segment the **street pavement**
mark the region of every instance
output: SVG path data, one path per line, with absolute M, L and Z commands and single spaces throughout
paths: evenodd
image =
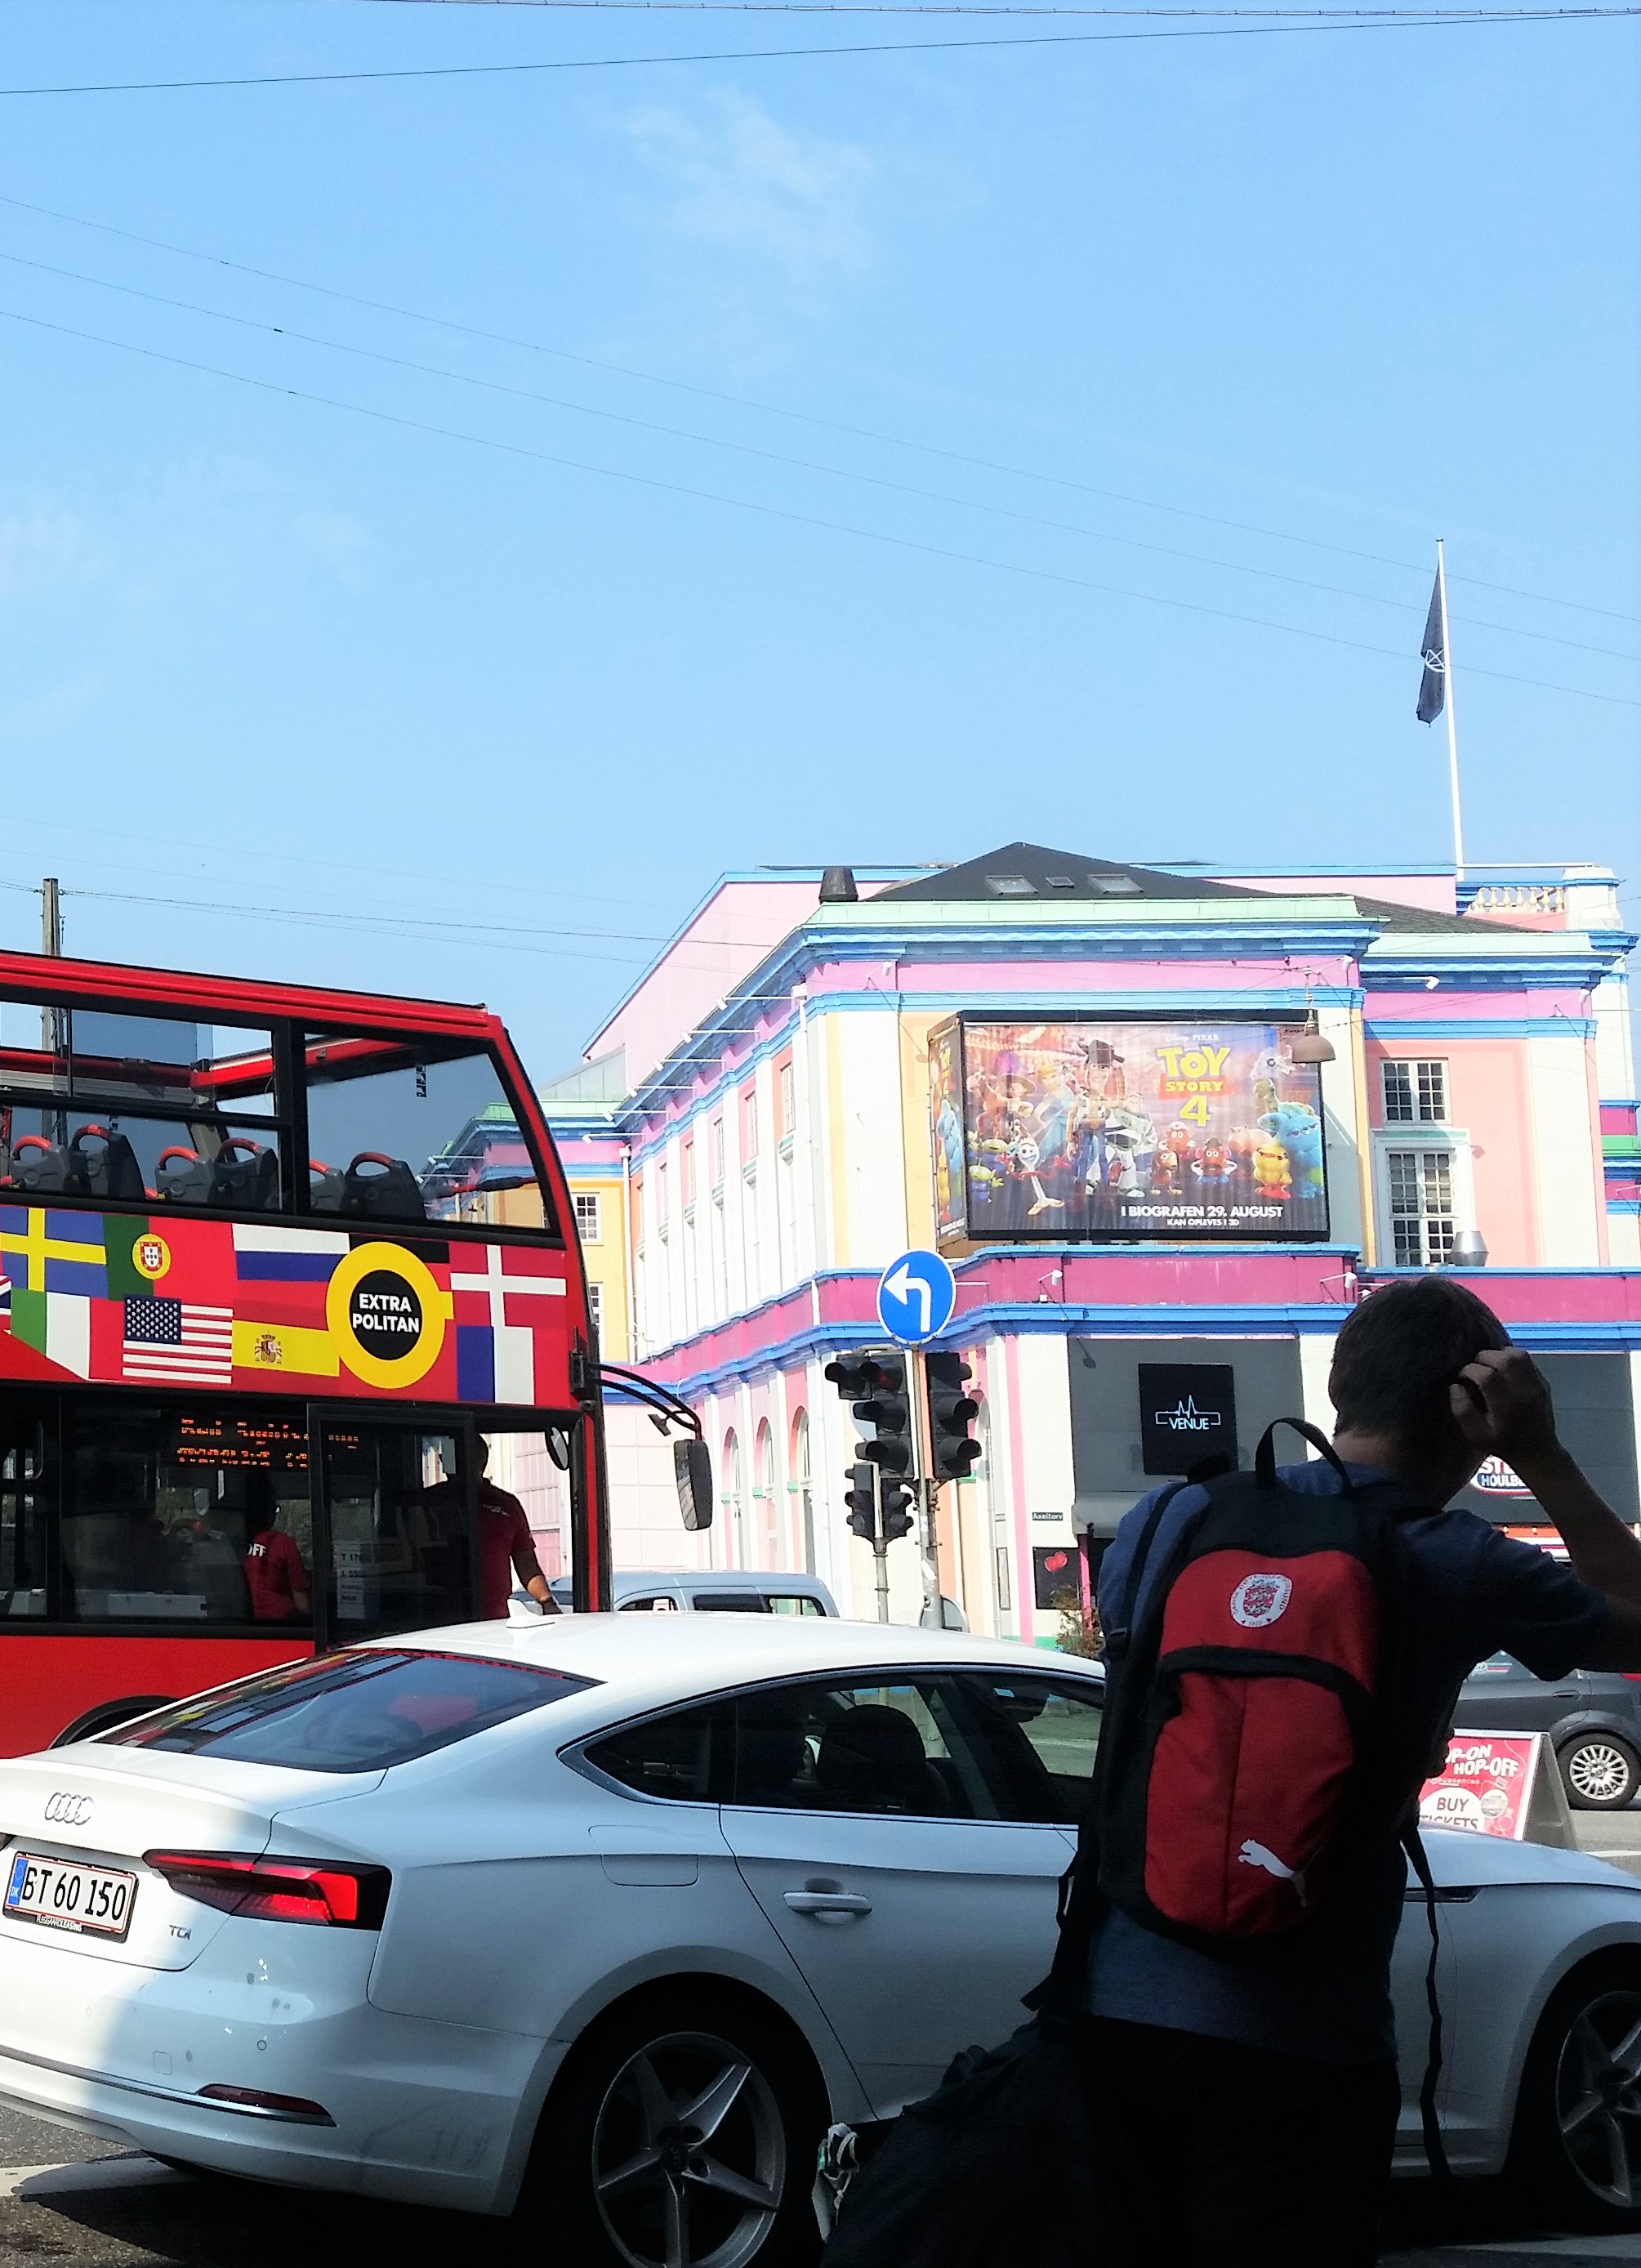
M 171 2169 L 115 2142 L 103 2141 L 0 2109 L 0 2268 L 40 2268 L 43 2261 L 83 2268 L 290 2268 L 293 2260 L 466 2255 L 475 2246 L 475 2224 L 467 2217 L 313 2193 L 281 2191 Z M 1455 2197 L 1445 2199 L 1429 2182 L 1397 2185 L 1384 2268 L 1606 2268 L 1615 2261 L 1641 2268 L 1641 2235 L 1619 2238 L 1571 2237 L 1536 2227 L 1517 2202 L 1495 2185 L 1464 2184 Z M 1641 1806 L 1617 1815 L 1575 1815 L 1579 1845 L 1641 1875 Z M 485 2254 L 498 2267 L 543 2257 L 541 2235 L 486 2222 L 481 2234 Z

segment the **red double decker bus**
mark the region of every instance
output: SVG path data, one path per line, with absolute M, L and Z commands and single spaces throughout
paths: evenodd
M 572 1209 L 548 1128 L 501 1022 L 482 1008 L 0 953 L 0 1753 L 16 1754 L 105 1727 L 143 1706 L 349 1640 L 471 1619 L 479 1610 L 476 1476 L 495 1437 L 528 1433 L 567 1478 L 577 1606 L 606 1605 L 609 1565 L 596 1352 Z

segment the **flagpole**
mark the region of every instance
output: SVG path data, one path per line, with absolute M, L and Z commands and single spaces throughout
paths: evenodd
M 1456 881 L 1463 881 L 1464 871 L 1461 799 L 1457 749 L 1453 652 L 1449 626 L 1443 541 L 1438 538 L 1438 573 L 1444 673 L 1443 684 L 1448 747 L 1453 828 Z

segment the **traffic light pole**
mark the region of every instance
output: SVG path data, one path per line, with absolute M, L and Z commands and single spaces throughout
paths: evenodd
M 917 1502 L 924 1625 L 938 1629 L 943 1618 L 938 1571 L 936 1510 L 938 1481 L 933 1477 L 934 1463 L 924 1349 L 908 1349 L 906 1372 L 913 1454 L 913 1480 Z
M 890 1621 L 890 1593 L 887 1556 L 888 1540 L 884 1533 L 884 1519 L 882 1508 L 882 1474 L 874 1465 L 873 1492 L 876 1518 L 872 1547 L 874 1557 L 874 1576 L 878 1616 L 880 1624 Z

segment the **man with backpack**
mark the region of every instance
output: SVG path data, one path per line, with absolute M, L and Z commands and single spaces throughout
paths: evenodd
M 1418 1787 L 1440 1763 L 1461 1682 L 1478 1660 L 1505 1650 L 1547 1680 L 1578 1667 L 1641 1669 L 1641 1543 L 1590 1486 L 1558 1440 L 1544 1380 L 1483 1302 L 1454 1281 L 1433 1275 L 1375 1290 L 1340 1331 L 1329 1381 L 1337 1428 L 1315 1461 L 1277 1468 L 1268 1433 L 1255 1469 L 1153 1492 L 1127 1515 L 1101 1565 L 1098 1597 L 1107 1652 L 1107 1727 L 1046 2010 L 1083 2015 L 1093 2116 L 1146 2184 L 1166 2226 L 1146 2268 L 1366 2268 L 1372 2261 L 1400 2102 L 1388 1967 L 1408 1883 L 1402 1837 L 1416 1822 Z M 1490 1454 L 1511 1464 L 1564 1536 L 1569 1565 L 1446 1504 Z

